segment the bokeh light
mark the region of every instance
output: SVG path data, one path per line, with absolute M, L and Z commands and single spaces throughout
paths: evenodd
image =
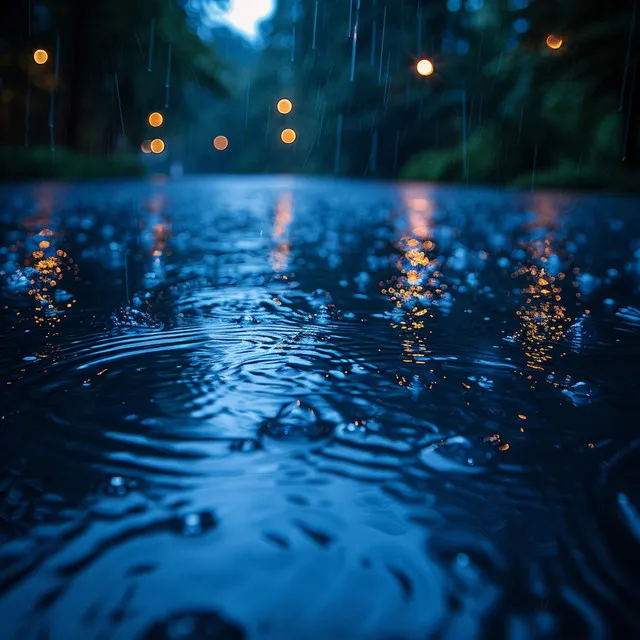
M 33 55 L 33 58 L 36 63 L 40 65 L 45 64 L 47 61 L 49 56 L 46 50 L 42 49 L 36 49 Z
M 281 136 L 281 140 L 286 144 L 290 144 L 295 141 L 297 136 L 295 130 L 288 128 L 282 131 Z
M 219 151 L 223 151 L 227 148 L 229 143 L 227 137 L 219 135 L 214 138 L 213 143 L 214 148 Z
M 149 114 L 148 119 L 149 124 L 153 127 L 160 127 L 163 123 L 164 119 L 161 113 L 157 112 L 153 112 Z
M 147 139 L 146 139 L 142 141 L 141 146 L 141 151 L 146 154 L 151 153 L 151 141 Z
M 153 140 L 152 140 L 150 144 L 151 151 L 156 154 L 159 154 L 163 152 L 165 148 L 165 144 L 163 140 L 158 138 Z
M 423 76 L 427 76 L 431 75 L 434 71 L 434 65 L 430 60 L 426 59 L 422 59 L 417 63 L 416 68 L 418 73 Z
M 563 44 L 563 39 L 553 34 L 550 34 L 546 39 L 546 45 L 551 49 L 556 50 L 560 48 Z
M 277 105 L 277 109 L 279 113 L 283 114 L 287 114 L 291 112 L 293 108 L 292 102 L 288 99 L 284 98 L 278 101 Z

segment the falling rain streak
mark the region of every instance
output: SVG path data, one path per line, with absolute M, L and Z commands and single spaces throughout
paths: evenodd
M 165 103 L 164 105 L 165 109 L 169 107 L 170 83 L 171 77 L 171 70 L 172 48 L 172 44 L 169 44 L 168 53 L 167 65 L 167 69 L 165 83 Z
M 618 110 L 622 112 L 623 108 L 624 98 L 627 82 L 629 72 L 630 60 L 632 49 L 632 45 L 636 22 L 637 10 L 637 0 L 634 0 L 633 12 L 632 15 L 626 54 L 625 64 L 623 74 L 623 79 L 620 93 Z
M 27 147 L 29 146 L 29 136 L 30 114 L 31 90 L 31 68 L 29 64 L 29 68 L 27 74 L 27 86 L 25 100 L 25 127 L 24 146 Z
M 154 43 L 155 29 L 155 19 L 151 19 L 150 30 L 149 42 L 148 59 L 148 69 L 147 67 L 148 72 L 152 72 L 152 64 Z
M 462 130 L 463 154 L 464 170 L 463 168 L 465 181 L 468 181 L 469 177 L 468 159 L 467 138 L 466 113 L 466 90 L 462 90 L 461 94 Z
M 382 80 L 383 59 L 385 38 L 387 15 L 387 8 L 385 5 L 383 13 L 383 22 L 381 39 L 380 50 L 379 71 L 378 80 L 379 85 Z
M 339 175 L 340 171 L 340 165 L 341 149 L 342 139 L 343 119 L 343 115 L 339 113 L 337 120 L 336 141 L 336 145 L 334 159 L 334 174 Z
M 622 160 L 624 163 L 627 159 L 627 153 L 629 132 L 631 115 L 632 111 L 633 101 L 633 93 L 635 89 L 636 77 L 636 73 L 637 69 L 634 69 L 631 85 L 629 102 L 627 112 L 627 117 L 626 117 L 624 134 L 623 143 Z
M 369 164 L 368 168 L 371 173 L 375 173 L 377 169 L 378 140 L 378 130 L 373 130 L 371 136 L 371 147 L 369 160 Z
M 313 26 L 312 49 L 312 50 L 316 50 L 316 38 L 317 28 L 318 10 L 318 6 L 319 0 L 315 0 L 314 19 Z
M 292 25 L 292 33 L 291 54 L 291 61 L 292 63 L 295 61 L 295 57 L 296 35 L 296 26 L 295 21 Z
M 123 138 L 125 135 L 125 130 L 123 114 L 121 99 L 119 85 L 118 76 L 117 72 L 114 73 L 115 85 L 116 92 L 120 119 L 122 134 Z
M 358 33 L 358 28 L 360 5 L 360 0 L 357 0 L 356 13 L 355 18 L 355 22 L 353 30 L 352 43 L 351 61 L 350 82 L 354 81 L 355 70 L 356 54 L 357 43 Z
M 53 153 L 55 150 L 55 133 L 54 129 L 55 125 L 55 92 L 57 89 L 59 77 L 60 42 L 60 35 L 57 35 L 56 40 L 54 82 L 50 90 L 50 97 L 49 120 L 48 124 L 50 133 L 50 148 Z

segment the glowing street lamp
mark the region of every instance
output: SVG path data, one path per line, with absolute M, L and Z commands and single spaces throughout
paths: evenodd
M 37 65 L 41 65 L 47 62 L 49 56 L 46 50 L 42 49 L 38 49 L 34 51 L 33 58 Z
M 151 112 L 148 117 L 148 122 L 150 126 L 155 127 L 160 127 L 163 123 L 164 119 L 161 113 L 157 112 Z
M 553 34 L 550 34 L 546 39 L 546 46 L 553 50 L 557 50 L 562 47 L 563 43 L 563 39 Z
M 282 142 L 286 144 L 290 144 L 295 141 L 297 136 L 295 130 L 288 128 L 283 130 L 281 134 L 281 138 Z
M 289 99 L 283 98 L 278 101 L 277 105 L 277 109 L 279 113 L 283 114 L 287 114 L 291 112 L 293 108 L 292 102 Z
M 222 151 L 228 148 L 229 143 L 227 137 L 223 136 L 224 135 L 219 135 L 214 138 L 213 143 L 214 148 L 219 151 Z
M 165 144 L 163 140 L 158 138 L 157 138 L 153 140 L 152 140 L 150 144 L 151 151 L 155 154 L 159 154 L 163 152 L 165 148 Z
M 422 59 L 417 63 L 416 68 L 417 72 L 422 76 L 430 76 L 434 71 L 434 65 L 430 60 L 426 59 Z

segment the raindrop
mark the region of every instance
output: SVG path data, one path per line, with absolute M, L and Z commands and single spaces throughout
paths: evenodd
M 151 317 L 151 316 L 141 311 L 129 307 L 125 307 L 117 310 L 112 314 L 111 319 L 113 326 L 120 327 L 145 328 L 160 328 L 162 325 Z
M 318 440 L 329 436 L 332 431 L 332 426 L 321 419 L 316 408 L 300 400 L 285 404 L 280 410 L 275 418 L 265 421 L 261 427 L 261 432 L 269 437 L 281 440 Z
M 154 41 L 155 29 L 155 19 L 152 19 L 150 26 L 149 48 L 148 55 L 148 72 L 152 72 L 152 62 Z
M 355 22 L 353 30 L 351 61 L 350 81 L 353 82 L 354 81 L 355 67 L 356 54 L 358 33 L 359 13 L 360 9 L 360 0 L 357 0 L 356 13 Z
M 172 46 L 170 43 L 168 51 L 167 69 L 165 83 L 165 106 L 164 104 L 165 110 L 169 105 L 170 83 L 171 60 L 172 58 Z
M 312 46 L 312 50 L 316 50 L 316 36 L 317 28 L 318 8 L 319 0 L 315 0 L 314 20 L 313 27 Z
M 463 473 L 482 473 L 484 469 L 475 466 L 473 459 L 469 457 L 469 451 L 471 447 L 469 440 L 461 436 L 453 436 L 428 445 L 420 451 L 419 458 L 422 464 L 434 471 L 450 473 L 454 472 Z
M 340 164 L 341 148 L 342 138 L 343 118 L 342 114 L 339 114 L 337 119 L 336 142 L 336 146 L 334 160 L 334 174 L 339 176 L 340 170 Z
M 384 43 L 385 39 L 386 25 L 387 12 L 387 8 L 385 5 L 383 15 L 383 23 L 381 39 L 380 51 L 379 68 L 379 72 L 378 83 L 381 84 L 383 63 Z
M 572 402 L 575 406 L 582 406 L 590 404 L 598 392 L 597 387 L 585 382 L 577 382 L 561 392 L 566 396 L 569 397 Z

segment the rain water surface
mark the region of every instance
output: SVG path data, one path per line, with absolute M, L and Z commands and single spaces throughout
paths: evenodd
M 2 309 L 0 460 L 0 613 L 2 638 L 334 638 L 399 639 L 631 637 L 640 632 L 640 436 L 638 426 L 640 330 L 640 202 L 633 199 L 282 178 L 201 178 L 179 181 L 119 182 L 5 187 L 0 190 Z

